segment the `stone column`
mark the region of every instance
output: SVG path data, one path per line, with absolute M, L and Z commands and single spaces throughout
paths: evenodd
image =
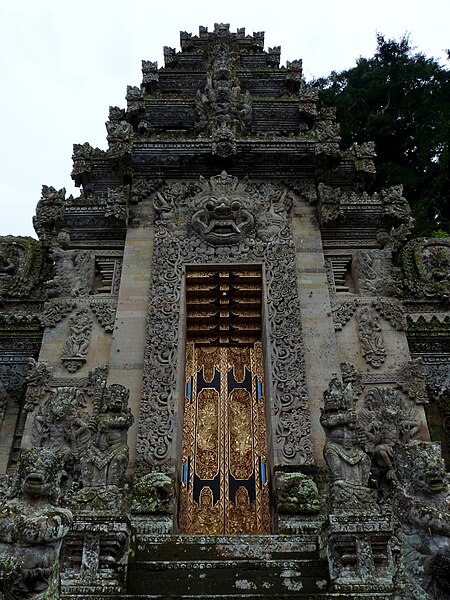
M 141 397 L 144 357 L 146 338 L 148 305 L 154 237 L 153 213 L 145 221 L 141 220 L 138 226 L 129 228 L 127 233 L 116 317 L 111 347 L 109 366 L 108 384 L 117 383 L 122 385 L 130 390 L 130 396 L 129 405 L 134 416 L 134 425 L 129 429 L 128 442 L 130 449 L 130 467 L 134 467 L 136 441 Z
M 292 227 L 296 254 L 296 264 L 304 347 L 305 368 L 310 407 L 311 429 L 311 437 L 314 441 L 314 451 L 316 464 L 323 464 L 322 452 L 325 441 L 324 433 L 319 421 L 323 395 L 332 377 L 333 372 L 340 373 L 340 368 L 328 286 L 321 237 L 316 208 L 298 199 L 293 209 Z

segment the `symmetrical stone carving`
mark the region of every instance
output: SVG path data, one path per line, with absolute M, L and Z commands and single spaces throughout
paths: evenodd
M 330 497 L 330 511 L 334 513 L 377 513 L 376 493 L 368 487 L 371 462 L 369 455 L 361 447 L 361 437 L 358 433 L 357 420 L 350 383 L 345 388 L 334 374 L 327 390 L 324 393 L 324 406 L 320 419 L 321 425 L 325 430 L 327 438 L 324 450 L 324 457 L 329 473 Z
M 416 359 L 405 363 L 401 368 L 399 374 L 399 388 L 416 404 L 424 404 L 428 403 L 428 395 L 426 389 L 426 378 L 423 371 L 423 365 L 421 359 Z
M 364 406 L 359 413 L 359 419 L 365 430 L 366 447 L 373 460 L 373 472 L 381 486 L 385 481 L 389 483 L 398 481 L 395 466 L 395 450 L 397 446 L 418 437 L 420 425 L 419 419 L 413 405 L 407 403 L 395 389 L 384 387 L 370 389 L 366 396 Z
M 240 183 L 234 178 L 224 173 L 208 181 L 202 180 L 198 183 L 174 183 L 155 198 L 156 230 L 152 275 L 153 300 L 149 307 L 148 340 L 146 351 L 143 398 L 141 408 L 137 446 L 138 462 L 156 469 L 170 469 L 175 422 L 177 367 L 181 359 L 178 355 L 178 335 L 183 264 L 253 263 L 262 263 L 266 272 L 269 332 L 272 353 L 273 403 L 271 410 L 273 417 L 274 442 L 280 449 L 279 460 L 287 464 L 303 464 L 312 461 L 312 451 L 303 364 L 300 315 L 295 280 L 294 247 L 287 217 L 290 202 L 283 190 L 271 185 L 250 182 Z M 265 241 L 258 236 L 246 238 L 232 245 L 213 245 L 198 237 L 195 231 L 186 227 L 190 217 L 200 209 L 198 205 L 211 195 L 230 197 L 236 194 L 240 199 L 242 208 L 253 213 L 257 232 L 260 225 L 260 217 L 277 198 L 277 218 L 270 239 L 267 221 L 261 221 Z
M 59 498 L 62 475 L 62 459 L 47 449 L 33 449 L 22 451 L 9 493 L 10 500 L 3 504 L 0 522 L 0 590 L 7 599 L 20 600 L 24 598 L 47 599 L 59 597 L 59 557 L 62 540 L 68 532 L 72 521 L 72 515 L 69 510 L 55 506 Z
M 369 305 L 359 307 L 356 316 L 359 329 L 359 335 L 362 353 L 367 363 L 373 367 L 378 368 L 382 365 L 386 357 L 386 350 L 383 339 L 382 328 L 377 315 Z
M 127 432 L 134 420 L 130 410 L 127 405 L 129 396 L 129 390 L 120 384 L 113 384 L 103 390 L 101 397 L 94 400 L 94 412 L 90 424 L 92 436 L 89 446 L 82 459 L 82 479 L 85 487 L 98 487 L 113 486 L 122 487 L 125 482 L 125 473 L 128 465 L 129 453 L 127 442 Z
M 232 133 L 241 133 L 247 129 L 251 122 L 252 116 L 252 99 L 249 92 L 242 94 L 236 74 L 236 56 L 220 44 L 213 49 L 207 77 L 207 83 L 202 94 L 199 90 L 196 97 L 195 114 L 195 127 L 198 132 L 211 134 L 220 131 L 222 135 L 227 130 Z M 220 147 L 214 152 L 222 156 L 229 156 L 228 151 L 223 155 L 224 146 Z
M 88 310 L 85 308 L 78 308 L 69 320 L 69 332 L 64 347 L 62 355 L 62 361 L 67 370 L 71 372 L 76 372 L 85 363 L 90 344 L 93 322 Z
M 58 190 L 51 186 L 42 185 L 42 197 L 36 206 L 36 214 L 33 219 L 33 223 L 35 230 L 38 235 L 40 240 L 49 246 L 56 237 L 63 222 L 65 197 L 66 191 L 64 187 Z

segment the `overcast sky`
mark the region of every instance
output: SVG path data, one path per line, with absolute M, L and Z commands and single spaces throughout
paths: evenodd
M 450 0 L 380 0 L 373 2 L 350 0 L 326 0 L 305 2 L 301 0 L 227 0 L 221 3 L 210 0 L 14 0 L 14 4 L 3 0 L 0 6 L 0 59 L 2 131 L 0 149 L 0 235 L 33 235 L 32 218 L 42 184 L 65 187 L 68 193 L 79 195 L 70 178 L 72 144 L 87 142 L 106 150 L 105 123 L 110 105 L 125 107 L 126 86 L 141 84 L 141 59 L 158 61 L 159 66 L 163 66 L 162 49 L 164 45 L 179 48 L 179 30 L 198 34 L 199 24 L 213 30 L 215 21 L 229 23 L 232 31 L 244 26 L 247 33 L 266 31 L 265 48 L 282 45 L 281 63 L 302 57 L 306 79 L 318 77 L 353 66 L 359 56 L 372 56 L 376 47 L 375 32 L 398 39 L 407 31 L 416 49 L 445 63 L 444 49 L 449 47 Z

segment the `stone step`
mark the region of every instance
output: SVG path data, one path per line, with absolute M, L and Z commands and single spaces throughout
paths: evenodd
M 313 595 L 321 594 L 329 589 L 328 562 L 319 556 L 317 535 L 310 533 L 298 535 L 248 536 L 213 536 L 157 535 L 137 533 L 133 545 L 132 557 L 128 565 L 127 589 L 129 593 L 142 595 L 158 593 L 162 597 L 186 596 L 207 598 L 226 597 L 232 598 L 253 595 L 263 598 L 278 597 L 297 597 L 299 593 Z

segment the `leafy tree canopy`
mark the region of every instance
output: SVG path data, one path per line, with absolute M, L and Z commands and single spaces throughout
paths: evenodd
M 406 34 L 400 41 L 388 39 L 377 33 L 377 50 L 372 58 L 358 58 L 355 67 L 339 73 L 333 71 L 328 77 L 313 81 L 310 85 L 318 88 L 321 101 L 324 106 L 336 106 L 338 122 L 341 126 L 342 145 L 347 148 L 354 142 L 375 141 L 378 159 L 376 187 L 394 185 L 403 182 L 405 195 L 410 202 L 416 221 L 416 235 L 427 235 L 440 228 L 448 231 L 450 216 L 450 160 L 449 153 L 450 131 L 450 71 L 441 66 L 436 60 L 414 51 Z

